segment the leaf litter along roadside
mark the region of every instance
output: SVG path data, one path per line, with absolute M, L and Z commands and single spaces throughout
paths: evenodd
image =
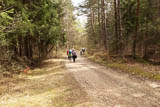
M 64 59 L 51 59 L 44 61 L 41 65 L 33 70 L 29 71 L 28 75 L 24 75 L 20 77 L 8 78 L 1 79 L 0 85 L 4 88 L 0 88 L 0 106 L 5 107 L 10 107 L 12 104 L 12 107 L 21 107 L 19 106 L 28 107 L 33 107 L 37 106 L 44 107 L 72 107 L 84 105 L 88 102 L 87 94 L 85 92 L 79 85 L 72 75 L 72 74 L 68 73 L 65 68 Z
M 141 79 L 149 79 L 153 81 L 160 81 L 160 67 L 156 65 L 150 64 L 149 63 L 140 61 L 140 62 L 135 60 L 134 62 L 133 60 L 133 64 L 129 59 L 125 59 L 131 63 L 126 62 L 125 63 L 123 59 L 113 59 L 117 61 L 111 61 L 114 60 L 107 55 L 108 54 L 100 53 L 99 51 L 99 53 L 91 55 L 89 54 L 84 55 L 89 58 L 88 59 L 92 61 L 103 65 L 112 69 L 118 70 L 128 73 L 137 77 Z

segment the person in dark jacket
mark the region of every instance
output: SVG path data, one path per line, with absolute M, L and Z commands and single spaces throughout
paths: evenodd
M 76 57 L 77 59 L 77 54 L 75 50 L 73 48 L 72 53 L 73 62 L 75 62 Z

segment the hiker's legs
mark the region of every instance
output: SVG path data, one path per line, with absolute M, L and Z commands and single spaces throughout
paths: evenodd
M 82 51 L 83 53 L 84 56 L 84 50 Z
M 69 53 L 68 58 L 70 61 L 72 57 Z
M 75 62 L 75 56 L 73 56 L 73 62 Z
M 82 51 L 80 51 L 80 55 L 82 56 Z

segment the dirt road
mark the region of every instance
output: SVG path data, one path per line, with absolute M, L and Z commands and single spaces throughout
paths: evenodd
M 45 61 L 38 67 L 33 70 L 31 70 L 28 74 L 22 75 L 18 78 L 0 78 L 0 107 L 160 107 L 160 83 L 153 82 L 149 81 L 142 81 L 124 73 L 111 70 L 99 65 L 89 61 L 85 58 L 79 57 L 76 63 L 69 61 L 65 58 L 61 59 L 50 59 Z
M 66 66 L 69 72 L 73 74 L 75 78 L 81 86 L 86 92 L 91 100 L 91 104 L 95 107 L 160 107 L 160 83 L 153 82 L 149 81 L 143 81 L 130 76 L 130 75 L 121 72 L 117 72 L 107 68 L 94 63 L 89 61 L 85 58 L 79 57 L 81 58 L 78 58 L 76 63 L 73 63 L 69 61 L 66 62 Z

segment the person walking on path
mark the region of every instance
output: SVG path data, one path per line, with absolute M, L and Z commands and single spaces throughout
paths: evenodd
M 67 57 L 69 54 L 69 49 L 67 49 Z
M 72 56 L 72 51 L 69 47 L 69 50 L 67 50 L 68 59 L 71 60 Z
M 83 49 L 81 50 L 84 56 L 86 49 L 85 48 L 81 48 Z
M 76 57 L 77 59 L 77 54 L 75 50 L 73 48 L 72 53 L 73 62 L 75 62 Z

